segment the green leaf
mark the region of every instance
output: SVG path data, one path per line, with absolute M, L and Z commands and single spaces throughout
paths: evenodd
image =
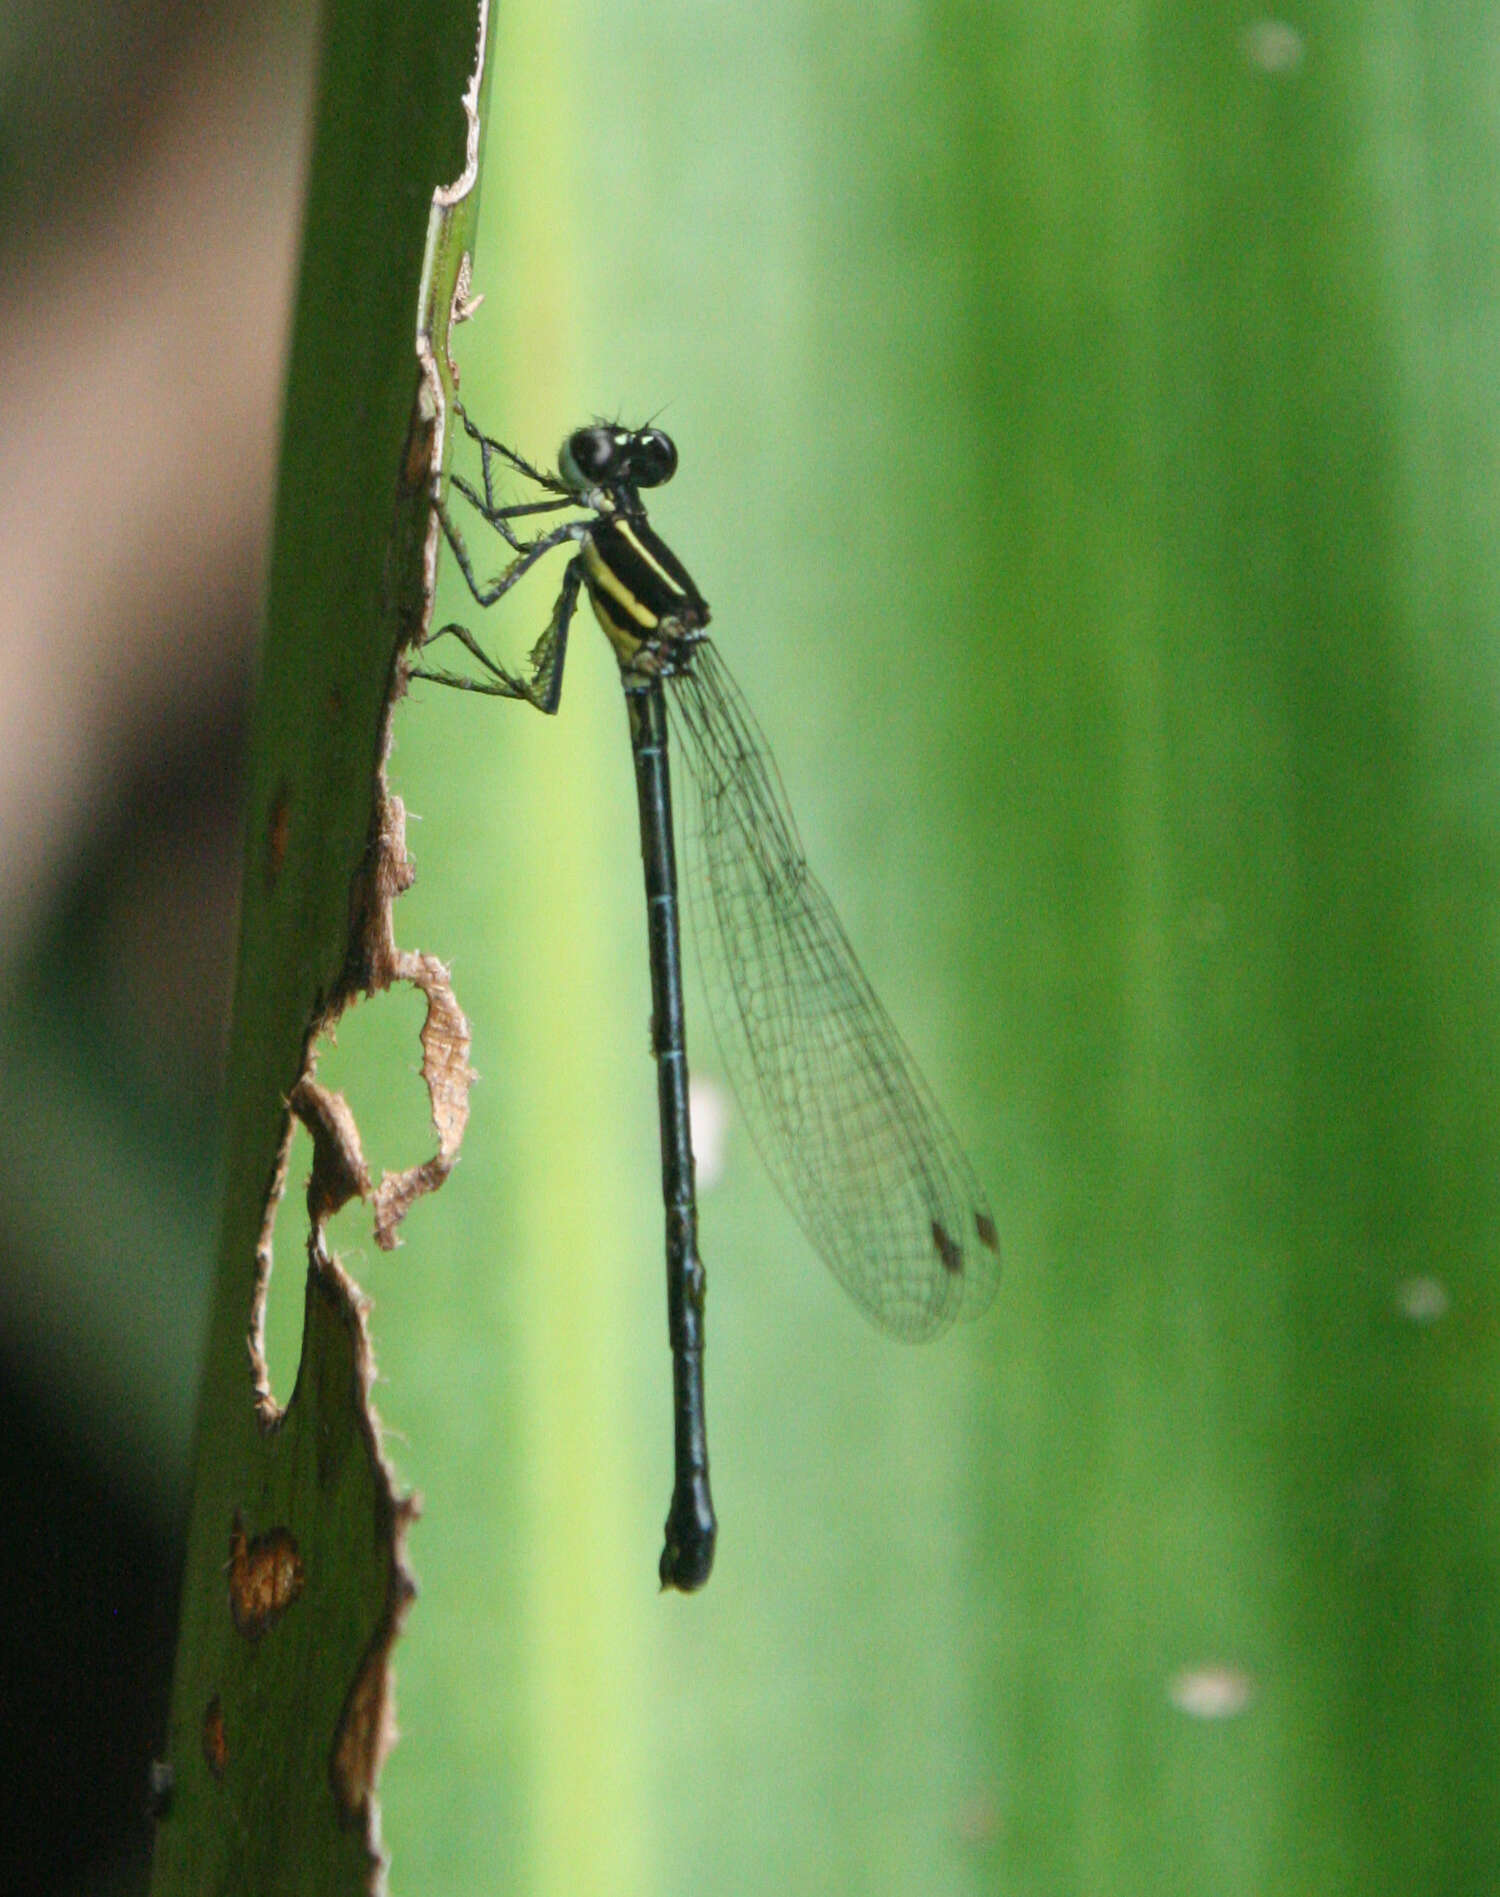
M 387 711 L 399 648 L 419 631 L 427 606 L 426 562 L 435 537 L 427 497 L 441 403 L 431 381 L 420 382 L 416 332 L 421 308 L 429 367 L 446 376 L 447 326 L 475 214 L 463 92 L 476 56 L 475 12 L 469 3 L 421 9 L 338 0 L 325 10 L 319 101 L 287 404 L 265 643 L 253 732 L 240 965 L 230 1060 L 224 1218 L 199 1420 L 183 1609 L 166 1756 L 172 1791 L 157 1838 L 155 1892 L 344 1892 L 374 1888 L 380 1855 L 373 1785 L 389 1735 L 388 1651 L 411 1591 L 401 1541 L 409 1511 L 380 1455 L 362 1298 L 321 1244 L 326 1210 L 363 1184 L 353 1121 L 303 1073 L 315 1038 L 357 990 L 412 972 L 391 950 L 388 909 L 406 871 L 398 811 L 382 797 Z M 316 1131 L 306 1326 L 295 1392 L 284 1415 L 256 1388 L 251 1356 L 294 1097 Z M 434 207 L 434 191 L 458 183 L 453 203 Z M 462 1020 L 448 1036 L 462 1070 Z

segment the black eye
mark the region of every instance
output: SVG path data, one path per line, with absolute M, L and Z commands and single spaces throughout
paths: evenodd
M 630 451 L 631 476 L 636 484 L 643 487 L 654 487 L 669 481 L 677 470 L 678 458 L 675 446 L 668 434 L 656 429 L 642 430 L 634 439 Z
M 614 431 L 598 426 L 578 430 L 567 441 L 560 462 L 570 463 L 585 484 L 599 483 L 607 477 L 618 454 L 618 444 Z

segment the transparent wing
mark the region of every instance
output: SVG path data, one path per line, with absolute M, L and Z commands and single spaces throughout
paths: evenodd
M 688 873 L 683 884 L 714 1028 L 728 1074 L 765 1164 L 804 1229 L 848 1293 L 882 1326 L 908 1340 L 930 1336 L 958 1317 L 975 1317 L 989 1304 L 999 1275 L 999 1252 L 992 1215 L 972 1167 L 863 972 L 826 893 L 807 868 L 792 815 L 765 740 L 711 641 L 694 648 L 690 668 L 673 677 L 667 691 L 677 752 L 687 769 L 682 829 Z

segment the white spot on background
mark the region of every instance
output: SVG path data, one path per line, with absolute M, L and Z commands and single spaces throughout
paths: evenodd
M 691 1077 L 689 1085 L 689 1112 L 698 1187 L 704 1190 L 711 1189 L 723 1177 L 725 1141 L 731 1117 L 731 1105 L 724 1088 L 714 1080 Z
M 1450 1298 L 1446 1288 L 1438 1279 L 1418 1276 L 1406 1280 L 1398 1287 L 1397 1305 L 1401 1314 L 1411 1322 L 1419 1324 L 1432 1324 L 1446 1316 L 1450 1307 Z
M 1274 75 L 1285 75 L 1296 71 L 1302 64 L 1305 54 L 1305 40 L 1300 31 L 1288 22 L 1271 19 L 1261 19 L 1251 23 L 1243 30 L 1242 41 L 1245 55 L 1251 64 L 1261 70 Z
M 1253 1696 L 1253 1686 L 1248 1674 L 1234 1667 L 1211 1665 L 1183 1670 L 1172 1677 L 1168 1689 L 1170 1699 L 1177 1709 L 1192 1717 L 1213 1720 L 1235 1717 L 1247 1709 Z

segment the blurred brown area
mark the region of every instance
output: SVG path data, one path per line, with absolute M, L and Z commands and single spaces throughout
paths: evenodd
M 0 1272 L 0 1433 L 12 1531 L 1 1539 L 0 1708 L 13 1756 L 29 1762 L 0 1799 L 0 1891 L 140 1888 L 149 1846 L 146 1773 L 164 1713 L 198 1352 L 212 1253 L 222 1048 L 230 998 L 239 861 L 240 760 L 266 549 L 313 69 L 312 9 L 12 0 L 0 38 L 0 646 L 0 1107 L 9 1162 Z

